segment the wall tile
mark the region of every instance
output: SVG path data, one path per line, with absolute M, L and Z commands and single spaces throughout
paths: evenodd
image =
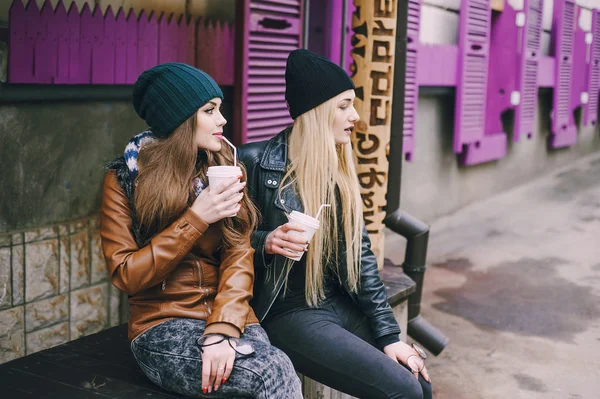
M 69 339 L 69 322 L 65 322 L 60 324 L 56 325 L 26 334 L 27 350 L 28 355 L 33 353 L 59 345 L 68 341 Z
M 86 288 L 71 293 L 71 322 L 70 326 L 71 332 L 71 339 L 75 339 L 105 329 L 108 325 L 108 316 L 107 312 L 108 306 L 107 302 L 109 297 L 108 283 L 104 283 L 100 285 Z
M 24 322 L 24 309 L 23 305 L 18 307 L 9 309 L 8 310 L 0 311 L 0 364 L 21 357 L 25 355 Z
M 19 305 L 24 303 L 24 244 L 20 244 L 12 246 L 12 281 L 13 306 Z
M 109 304 L 109 313 L 110 327 L 115 326 L 120 324 L 120 311 L 121 295 L 121 291 L 113 285 L 108 283 L 110 293 Z
M 60 237 L 60 252 L 59 267 L 60 273 L 59 290 L 61 294 L 69 291 L 69 282 L 71 270 L 70 263 L 71 265 L 71 258 L 70 241 L 69 237 Z
M 99 231 L 92 232 L 91 249 L 91 283 L 94 284 L 104 280 L 108 279 L 108 274 L 106 265 L 102 249 L 101 240 Z
M 46 227 L 33 230 L 25 232 L 25 242 L 45 240 L 58 237 L 58 226 L 53 226 L 51 227 Z
M 42 241 L 26 244 L 25 255 L 25 272 L 26 276 L 25 287 L 25 294 L 26 302 L 29 302 L 58 294 L 58 239 L 51 240 Z
M 12 245 L 11 244 L 11 235 L 9 234 L 0 234 L 0 247 L 4 247 Z
M 68 305 L 68 294 L 55 297 L 39 301 L 26 305 L 25 308 L 26 332 L 30 332 L 36 330 L 49 326 L 54 325 L 62 321 L 68 321 L 69 312 Z
M 89 285 L 90 277 L 90 242 L 87 230 L 71 236 L 70 256 L 71 264 L 70 262 L 71 270 L 71 289 L 74 290 Z
M 2 247 L 0 250 L 0 309 L 11 307 L 12 303 L 11 278 L 11 247 Z

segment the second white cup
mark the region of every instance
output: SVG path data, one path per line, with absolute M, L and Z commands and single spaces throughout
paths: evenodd
M 300 232 L 292 230 L 289 231 L 289 234 L 294 235 L 301 237 L 307 241 L 305 242 L 310 242 L 315 233 L 320 227 L 320 221 L 317 219 L 303 213 L 297 211 L 293 211 L 289 214 L 286 214 L 290 222 L 294 222 L 302 226 L 305 230 L 304 232 Z M 294 252 L 295 256 L 294 255 L 286 256 L 288 258 L 295 261 L 299 261 L 304 254 L 304 252 L 300 253 Z

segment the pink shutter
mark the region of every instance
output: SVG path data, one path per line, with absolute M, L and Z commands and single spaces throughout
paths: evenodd
M 573 114 L 577 108 L 581 107 L 585 109 L 587 101 L 583 98 L 587 95 L 587 65 L 591 48 L 590 44 L 586 43 L 586 37 L 589 32 L 582 29 L 577 21 L 580 17 L 582 9 L 576 5 L 575 10 L 575 27 L 573 49 L 573 57 L 570 86 L 571 90 L 570 107 L 571 111 L 570 116 L 570 124 L 575 124 Z
M 117 13 L 115 21 L 115 84 L 123 84 L 127 83 L 127 24 L 124 10 L 120 8 Z
M 530 138 L 532 137 L 537 109 L 538 91 L 537 79 L 539 67 L 542 27 L 543 0 L 526 0 L 525 6 L 527 11 L 525 38 L 523 45 L 523 50 L 520 56 L 518 72 L 517 89 L 520 93 L 520 106 L 516 107 L 513 138 L 517 142 L 522 134 Z
M 569 146 L 575 143 L 577 139 L 577 127 L 572 123 L 571 112 L 571 76 L 573 61 L 574 31 L 575 29 L 575 5 L 573 0 L 562 0 L 554 3 L 552 26 L 552 33 L 554 46 L 555 66 L 555 82 L 553 98 L 553 113 L 551 129 L 552 131 L 548 141 L 551 148 L 557 148 Z
M 92 52 L 92 84 L 115 84 L 115 57 L 116 23 L 113 11 L 110 5 L 103 17 L 100 7 L 96 7 L 93 17 L 94 31 L 94 46 Z
M 242 65 L 236 83 L 241 93 L 238 94 L 236 122 L 236 141 L 244 143 L 267 139 L 275 135 L 292 123 L 285 101 L 285 67 L 288 54 L 293 50 L 301 46 L 302 22 L 302 2 L 298 0 L 244 0 L 242 5 L 243 9 L 243 29 L 238 37 L 241 41 L 237 56 L 241 56 L 238 65 Z
M 35 55 L 35 71 L 36 83 L 49 84 L 53 83 L 57 68 L 58 42 L 58 27 L 55 20 L 51 2 L 47 0 L 43 5 L 40 13 L 38 29 L 38 38 L 36 42 Z
M 138 21 L 135 12 L 132 7 L 129 12 L 126 21 L 127 38 L 126 47 L 126 82 L 129 84 L 134 84 L 141 72 L 138 74 L 138 49 L 139 45 L 138 40 Z
M 501 158 L 506 154 L 506 135 L 500 131 L 485 135 L 485 124 L 490 33 L 491 8 L 489 0 L 464 0 L 460 12 L 457 76 L 454 134 L 454 152 L 461 153 L 461 162 L 466 165 L 477 164 Z
M 35 40 L 32 21 L 37 23 L 37 18 L 33 18 L 39 11 L 35 1 L 29 3 L 26 10 L 21 1 L 13 1 L 9 13 L 9 27 L 10 31 L 9 44 L 10 55 L 8 59 L 9 64 L 8 69 L 8 81 L 11 83 L 34 83 L 34 66 Z
M 403 153 L 407 161 L 412 160 L 414 147 L 414 140 L 416 133 L 416 125 L 418 98 L 417 64 L 418 60 L 420 16 L 421 0 L 409 0 L 408 7 L 407 42 L 406 62 L 405 83 L 404 113 L 403 130 Z
M 92 56 L 93 47 L 95 43 L 96 29 L 98 28 L 94 23 L 92 12 L 88 4 L 86 3 L 83 8 L 80 18 L 80 30 L 81 34 L 80 36 L 79 59 L 79 72 L 77 80 L 73 83 L 87 84 L 91 84 Z M 76 6 L 75 10 L 70 9 L 76 13 Z
M 69 38 L 69 76 L 68 83 L 72 84 L 81 83 L 82 78 L 81 69 L 81 48 L 82 44 L 81 31 L 81 21 L 76 4 L 72 2 L 67 13 L 67 22 Z
M 154 12 L 151 12 L 149 17 L 147 17 L 145 10 L 140 13 L 138 20 L 138 57 L 137 72 L 138 76 L 146 70 L 158 64 L 158 27 L 157 18 Z
M 592 30 L 591 31 L 593 35 L 591 51 L 591 56 L 587 71 L 589 92 L 589 101 L 587 106 L 585 109 L 585 124 L 588 125 L 590 123 L 595 124 L 597 123 L 598 107 L 598 102 L 600 87 L 600 10 L 593 10 Z
M 178 57 L 178 50 L 179 42 L 178 44 L 179 29 L 176 18 L 171 13 L 168 17 L 166 14 L 162 14 L 158 20 L 159 34 L 158 32 L 159 40 L 158 63 L 176 62 Z
M 54 79 L 54 83 L 61 84 L 69 83 L 69 54 L 70 42 L 69 29 L 66 9 L 62 1 L 57 4 L 55 12 L 56 25 L 58 29 L 57 58 L 57 71 Z

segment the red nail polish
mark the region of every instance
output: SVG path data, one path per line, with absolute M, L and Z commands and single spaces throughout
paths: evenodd
M 227 380 L 228 379 L 224 378 L 222 380 L 222 384 L 225 384 Z
M 208 387 L 207 389 L 207 387 L 203 387 L 202 390 L 205 395 L 207 394 Z

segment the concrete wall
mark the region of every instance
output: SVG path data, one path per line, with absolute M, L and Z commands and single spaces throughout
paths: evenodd
M 100 103 L 95 102 L 83 103 L 58 102 L 48 103 L 30 103 L 0 106 L 0 131 L 2 135 L 2 144 L 0 148 L 0 181 L 0 233 L 16 230 L 49 225 L 93 214 L 98 210 L 100 202 L 100 186 L 105 172 L 102 165 L 122 152 L 129 138 L 144 128 L 144 123 L 135 113 L 129 101 L 122 102 Z
M 532 179 L 575 160 L 587 154 L 600 150 L 600 136 L 597 126 L 580 127 L 578 142 L 574 147 L 557 150 L 547 150 L 546 141 L 549 134 L 552 90 L 540 90 L 536 133 L 532 139 L 514 143 L 509 133 L 508 156 L 500 160 L 482 165 L 466 167 L 459 165 L 456 155 L 452 151 L 454 115 L 454 90 L 445 90 L 436 94 L 427 89 L 421 90 L 418 108 L 414 161 L 403 163 L 401 197 L 401 208 L 428 222 L 454 211 L 472 202 L 486 198 Z M 436 44 L 457 44 L 459 0 L 424 0 L 421 17 L 421 41 Z M 545 0 L 544 27 L 549 31 L 552 11 L 552 1 Z M 544 35 L 544 54 L 549 55 L 550 35 L 547 31 Z M 587 3 L 600 7 L 600 0 L 587 0 Z

